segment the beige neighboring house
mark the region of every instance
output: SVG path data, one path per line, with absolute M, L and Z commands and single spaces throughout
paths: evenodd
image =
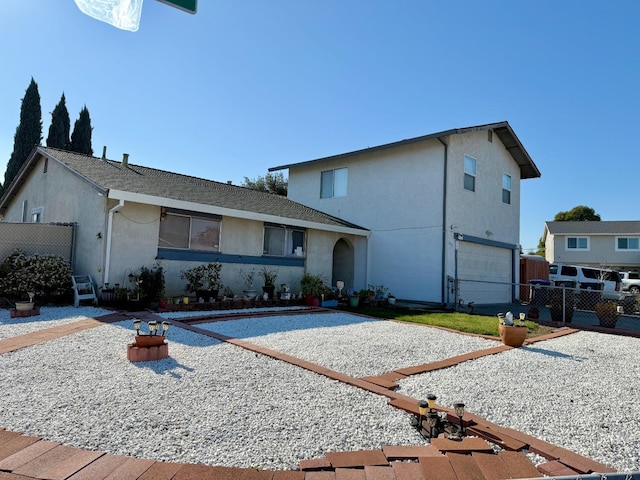
M 559 263 L 585 265 L 610 268 L 619 271 L 636 270 L 640 269 L 640 221 L 551 221 L 544 224 L 543 240 L 545 247 L 545 259 L 551 263 Z
M 74 270 L 78 274 L 90 274 L 98 285 L 119 283 L 127 288 L 129 272 L 135 274 L 142 266 L 153 267 L 158 261 L 165 270 L 167 295 L 180 295 L 187 282 L 179 278 L 180 272 L 203 262 L 219 261 L 223 264 L 222 283 L 240 294 L 244 286 L 239 272 L 265 267 L 278 272 L 277 284 L 288 283 L 296 294 L 304 271 L 331 279 L 337 264 L 342 275 L 354 282 L 365 283 L 368 230 L 283 197 L 237 186 L 131 164 L 126 154 L 120 162 L 46 147 L 36 147 L 0 200 L 0 215 L 5 222 L 76 222 Z M 263 286 L 256 276 L 256 288 Z

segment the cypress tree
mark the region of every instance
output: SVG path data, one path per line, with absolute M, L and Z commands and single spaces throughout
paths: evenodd
M 91 121 L 88 109 L 87 109 L 86 104 L 80 112 L 79 117 L 75 122 L 73 131 L 71 138 L 70 150 L 72 151 L 89 155 L 93 155 L 93 152 L 91 144 L 91 138 L 92 132 Z
M 65 94 L 63 93 L 59 102 L 54 109 L 52 113 L 52 117 L 46 144 L 47 146 L 62 149 L 69 149 L 70 143 L 69 137 L 70 131 L 70 119 L 66 104 Z
M 42 127 L 40 97 L 37 84 L 32 77 L 31 81 L 22 100 L 20 115 L 20 122 L 16 130 L 14 141 L 14 148 L 7 166 L 5 173 L 4 187 L 6 188 L 15 177 L 34 147 L 39 144 L 42 139 Z

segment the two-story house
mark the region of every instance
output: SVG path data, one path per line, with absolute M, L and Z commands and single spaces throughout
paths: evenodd
M 361 288 L 369 284 L 386 286 L 399 298 L 440 303 L 451 303 L 462 296 L 466 301 L 493 302 L 510 301 L 518 295 L 513 285 L 519 276 L 520 180 L 540 177 L 540 172 L 509 124 L 502 122 L 478 126 L 449 130 L 360 150 L 302 162 L 272 167 L 270 171 L 289 170 L 289 199 L 367 228 L 370 232 L 365 256 L 355 256 L 359 250 L 347 241 L 336 245 L 332 261 L 332 283 L 343 279 L 347 285 Z M 473 292 L 472 281 L 494 282 L 499 285 L 492 294 L 485 289 Z
M 640 221 L 551 221 L 545 223 L 543 238 L 545 246 L 545 258 L 551 263 L 559 263 L 598 266 L 610 268 L 621 271 L 640 269 Z

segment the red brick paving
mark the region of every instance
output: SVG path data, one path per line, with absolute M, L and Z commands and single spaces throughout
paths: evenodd
M 536 477 L 547 471 L 555 475 L 579 472 L 614 472 L 611 468 L 577 454 L 510 429 L 505 429 L 468 413 L 464 419 L 471 432 L 503 447 L 519 450 L 525 446 L 551 460 L 538 471 L 522 452 L 503 450 L 494 455 L 491 447 L 480 438 L 465 438 L 463 442 L 454 442 L 442 438 L 432 439 L 432 445 L 418 446 L 385 446 L 381 450 L 327 453 L 327 457 L 300 461 L 298 471 L 274 471 L 159 462 L 81 450 L 0 429 L 0 471 L 0 480 L 66 479 L 75 480 L 123 480 L 127 479 L 154 480 L 228 480 L 402 480 L 406 479 L 471 480 Z M 439 362 L 401 369 L 380 376 L 357 379 L 285 354 L 192 326 L 171 321 L 175 325 L 290 363 L 328 377 L 389 398 L 389 405 L 417 414 L 417 400 L 392 391 L 396 381 L 409 375 L 446 367 L 512 348 L 503 346 L 462 355 Z M 0 341 L 0 354 L 101 325 L 136 317 L 147 321 L 158 317 L 149 312 L 136 312 L 132 314 L 116 313 L 95 319 L 84 320 Z M 547 336 L 531 339 L 528 343 L 571 333 L 576 330 L 565 329 Z M 437 407 L 451 415 L 451 409 Z

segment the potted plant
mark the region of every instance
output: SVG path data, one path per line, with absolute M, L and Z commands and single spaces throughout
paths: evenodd
M 222 264 L 218 262 L 213 262 L 202 266 L 204 273 L 204 288 L 202 295 L 198 295 L 198 298 L 203 298 L 205 302 L 217 299 L 219 292 L 222 287 L 221 276 L 221 272 Z
M 265 266 L 259 272 L 259 274 L 262 278 L 264 282 L 263 292 L 268 295 L 268 298 L 274 298 L 275 288 L 275 282 L 278 276 L 276 270 L 268 270 Z
M 203 291 L 205 272 L 203 266 L 199 265 L 190 269 L 182 271 L 180 274 L 180 278 L 185 280 L 188 282 L 185 288 L 185 292 L 192 292 L 197 296 L 199 291 Z
M 241 269 L 239 273 L 245 282 L 246 287 L 243 292 L 246 299 L 250 300 L 256 298 L 256 291 L 253 287 L 253 285 L 255 274 L 255 269 L 251 268 L 253 269 L 246 271 L 242 270 Z
M 347 295 L 349 299 L 349 306 L 352 307 L 358 307 L 360 300 L 359 292 L 356 291 L 352 289 L 348 289 Z
M 323 280 L 321 275 L 313 275 L 309 273 L 305 273 L 301 280 L 301 289 L 302 295 L 306 297 L 306 302 L 308 306 L 320 306 L 320 297 L 324 284 Z
M 499 331 L 502 342 L 506 345 L 513 347 L 520 347 L 525 341 L 528 329 L 524 323 L 525 319 L 525 313 L 520 313 L 519 318 L 520 324 L 514 324 L 512 312 L 508 312 L 505 316 L 498 314 L 499 324 Z
M 599 320 L 599 326 L 607 328 L 615 328 L 618 319 L 620 315 L 617 304 L 612 301 L 603 301 L 605 302 L 600 302 L 595 305 L 595 312 Z

